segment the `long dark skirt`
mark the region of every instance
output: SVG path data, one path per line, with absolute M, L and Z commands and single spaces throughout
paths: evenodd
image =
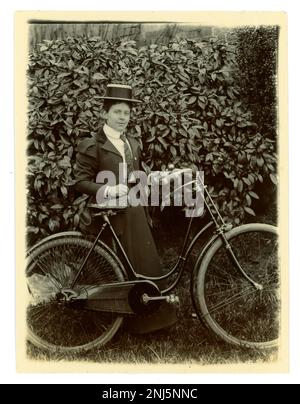
M 147 219 L 144 208 L 140 206 L 136 207 L 129 207 L 118 212 L 116 216 L 112 216 L 110 220 L 113 227 L 136 273 L 152 277 L 159 277 L 164 273 L 156 247 Z M 128 316 L 125 326 L 129 332 L 142 334 L 158 330 L 173 325 L 177 320 L 175 307 L 163 302 L 156 313 L 149 315 Z M 164 287 L 166 281 L 160 281 L 156 283 L 160 289 Z
M 152 234 L 150 229 L 148 223 L 144 208 L 140 206 L 136 207 L 131 207 L 127 208 L 122 220 L 123 224 L 121 233 L 119 233 L 121 242 L 126 252 L 135 271 L 136 272 L 143 275 L 152 277 L 161 276 L 163 272 L 160 260 Z

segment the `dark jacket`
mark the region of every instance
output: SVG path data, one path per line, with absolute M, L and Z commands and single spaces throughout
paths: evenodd
M 119 211 L 117 215 L 111 217 L 111 222 L 136 272 L 148 276 L 161 276 L 163 272 L 159 257 L 157 251 L 148 223 L 145 212 L 144 207 L 138 206 L 136 207 L 128 207 Z M 85 139 L 79 143 L 77 150 L 76 168 L 75 172 L 77 188 L 80 192 L 86 193 L 95 197 L 99 188 L 105 189 L 104 184 L 95 182 L 98 173 L 103 170 L 109 170 L 113 172 L 118 179 L 119 173 L 119 163 L 122 163 L 122 157 L 101 129 L 96 136 Z M 146 332 L 161 328 L 174 323 L 176 317 L 173 308 L 166 305 L 162 305 L 161 312 L 147 318 L 146 323 L 144 317 L 137 321 L 129 322 L 131 329 L 136 332 Z M 140 151 L 139 142 L 134 138 L 129 136 L 128 139 L 132 150 L 134 161 L 134 169 L 139 170 L 139 157 Z
M 104 185 L 100 183 L 96 184 L 96 176 L 101 171 L 108 170 L 113 172 L 118 180 L 119 176 L 119 164 L 122 163 L 122 158 L 118 151 L 114 146 L 107 138 L 102 128 L 94 137 L 86 138 L 80 142 L 77 148 L 78 153 L 77 155 L 76 168 L 75 173 L 77 185 L 77 189 L 82 192 L 91 195 L 96 195 L 97 191 Z M 133 164 L 135 170 L 139 170 L 139 164 L 140 148 L 139 143 L 133 136 L 128 136 L 127 138 L 130 144 L 133 155 Z

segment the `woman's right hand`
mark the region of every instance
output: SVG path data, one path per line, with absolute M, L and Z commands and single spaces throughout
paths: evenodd
M 115 198 L 120 197 L 127 195 L 129 190 L 128 186 L 127 186 L 123 184 L 119 184 L 115 186 L 108 186 L 106 190 L 107 197 L 111 198 Z

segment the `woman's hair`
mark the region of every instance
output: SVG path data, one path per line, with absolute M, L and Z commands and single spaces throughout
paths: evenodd
M 120 100 L 107 100 L 105 99 L 103 103 L 103 109 L 107 112 L 109 112 L 110 108 L 114 105 L 116 104 L 125 103 L 129 106 L 130 110 L 132 109 L 132 103 Z

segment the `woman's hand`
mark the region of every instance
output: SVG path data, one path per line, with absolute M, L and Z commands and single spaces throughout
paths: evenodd
M 107 197 L 112 198 L 121 197 L 127 195 L 129 190 L 127 186 L 123 184 L 119 184 L 115 186 L 108 186 L 106 190 L 106 193 Z

